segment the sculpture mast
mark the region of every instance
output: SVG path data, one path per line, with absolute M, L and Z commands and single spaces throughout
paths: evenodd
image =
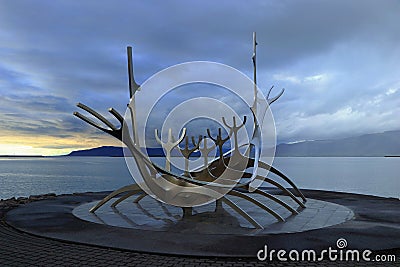
M 254 114 L 257 114 L 257 85 L 256 68 L 256 48 L 257 44 L 256 39 L 256 32 L 253 32 L 253 53 L 252 57 L 253 65 L 253 74 L 254 92 L 254 101 L 252 109 L 253 109 Z
M 133 138 L 134 144 L 140 146 L 139 142 L 137 130 L 136 112 L 135 107 L 135 94 L 137 90 L 140 90 L 140 85 L 137 84 L 134 78 L 133 69 L 132 51 L 132 47 L 128 46 L 127 48 L 128 66 L 129 87 L 130 97 L 130 104 L 128 104 L 129 109 L 130 108 L 132 120 L 132 124 Z

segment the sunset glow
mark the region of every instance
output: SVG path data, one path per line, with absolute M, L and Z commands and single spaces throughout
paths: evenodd
M 114 146 L 120 146 L 120 143 L 108 137 L 98 139 L 95 141 L 89 139 L 81 136 L 75 138 L 63 139 L 48 137 L 20 137 L 4 136 L 0 138 L 0 155 L 19 156 L 31 155 L 52 156 L 65 155 L 74 150 L 86 149 L 105 145 Z

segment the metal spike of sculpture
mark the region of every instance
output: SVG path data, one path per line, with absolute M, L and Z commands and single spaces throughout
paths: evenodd
M 217 200 L 217 209 L 224 203 L 240 215 L 256 228 L 264 228 L 258 222 L 229 198 L 228 196 L 233 196 L 250 202 L 262 209 L 280 221 L 286 220 L 274 210 L 250 195 L 256 194 L 269 199 L 288 210 L 293 214 L 298 214 L 298 208 L 305 208 L 306 198 L 291 180 L 276 168 L 267 163 L 250 157 L 251 144 L 242 155 L 239 150 L 238 132 L 246 123 L 247 119 L 245 115 L 242 122 L 237 125 L 237 118 L 232 116 L 232 124 L 228 124 L 224 116 L 220 119 L 230 132 L 224 139 L 220 127 L 215 138 L 209 129 L 206 130 L 208 138 L 203 134 L 199 136 L 198 141 L 192 136 L 193 147 L 189 149 L 189 138 L 184 127 L 178 140 L 174 142 L 171 128 L 169 128 L 167 142 L 162 141 L 157 129 L 154 129 L 156 140 L 163 148 L 166 153 L 165 168 L 158 165 L 145 156 L 141 150 L 137 128 L 135 100 L 135 93 L 142 88 L 134 79 L 133 71 L 132 48 L 127 47 L 130 101 L 128 108 L 130 115 L 130 123 L 133 136 L 131 137 L 128 123 L 125 118 L 113 109 L 108 110 L 119 122 L 121 126 L 116 126 L 104 117 L 84 104 L 78 103 L 78 107 L 95 117 L 102 125 L 92 120 L 78 112 L 74 112 L 74 115 L 100 130 L 109 134 L 123 142 L 129 150 L 137 165 L 141 175 L 151 183 L 155 180 L 164 179 L 170 183 L 186 187 L 207 185 L 211 183 L 214 188 L 232 186 L 228 192 Z M 138 195 L 134 202 L 137 203 L 148 194 L 137 184 L 132 184 L 123 187 L 111 193 L 95 205 L 90 211 L 94 212 L 110 200 L 115 201 L 110 205 L 114 207 L 131 196 Z M 280 198 L 265 191 L 251 186 L 254 181 L 261 183 L 265 182 L 279 189 L 298 205 L 293 207 Z M 174 148 L 178 148 L 185 159 L 185 167 L 182 175 L 171 173 L 171 153 Z M 256 34 L 253 33 L 253 53 L 252 58 L 254 73 L 253 79 L 254 85 L 254 101 L 251 109 L 254 117 L 257 112 L 258 106 L 256 66 Z M 258 169 L 264 169 L 271 172 L 289 184 L 297 196 L 280 183 L 268 177 L 245 171 L 249 168 Z M 190 154 L 199 150 L 204 160 L 203 166 L 198 169 L 190 170 L 189 165 Z M 233 135 L 234 148 L 226 154 L 223 150 L 223 146 Z M 272 104 L 283 94 L 284 89 L 274 97 L 269 97 L 273 87 L 267 93 L 267 103 Z M 230 174 L 235 175 L 241 170 L 243 179 L 255 177 L 249 181 L 230 180 Z M 209 153 L 218 146 L 219 157 L 209 161 Z M 253 138 L 257 138 L 257 133 L 259 126 L 256 118 L 254 118 Z M 182 207 L 184 216 L 191 215 L 192 207 Z M 179 193 L 172 190 L 165 193 L 172 196 Z M 207 140 L 213 140 L 211 147 Z M 183 145 L 179 146 L 183 141 Z
M 189 159 L 192 153 L 198 150 L 199 149 L 199 145 L 201 141 L 201 137 L 200 135 L 197 144 L 196 143 L 194 137 L 194 136 L 191 137 L 193 146 L 190 150 L 189 147 L 189 137 L 187 136 L 185 137 L 184 148 L 180 148 L 179 146 L 179 149 L 182 155 L 184 156 L 185 160 L 185 167 L 184 172 L 185 170 L 185 176 L 191 177 L 190 176 L 189 170 L 190 172 L 189 165 Z
M 203 157 L 204 159 L 203 169 L 206 170 L 206 166 L 207 167 L 209 162 L 208 160 L 208 156 L 210 152 L 214 150 L 215 146 L 215 144 L 209 147 L 207 143 L 207 137 L 205 136 L 203 136 L 203 147 L 200 147 L 199 145 L 198 149 Z
M 155 129 L 155 137 L 158 143 L 161 144 L 162 147 L 166 153 L 166 160 L 165 169 L 168 171 L 172 170 L 171 169 L 170 164 L 171 166 L 171 153 L 173 149 L 179 145 L 181 141 L 185 138 L 186 133 L 186 129 L 184 128 L 182 133 L 178 140 L 176 141 L 175 142 L 172 133 L 172 129 L 169 129 L 168 132 L 168 138 L 167 142 L 163 142 L 158 135 L 158 131 L 159 130 Z

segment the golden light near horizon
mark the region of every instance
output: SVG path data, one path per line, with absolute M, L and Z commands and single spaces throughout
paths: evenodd
M 0 155 L 42 155 L 39 153 L 37 153 L 41 151 L 35 151 L 36 149 L 31 146 L 15 144 L 0 144 Z
M 5 156 L 52 156 L 65 155 L 69 153 L 72 149 L 55 149 L 47 148 L 35 147 L 27 145 L 13 144 L 0 144 L 0 155 Z
M 56 156 L 69 154 L 72 151 L 110 145 L 113 146 L 117 146 L 120 144 L 109 138 L 103 138 L 101 137 L 95 140 L 87 137 L 79 136 L 68 138 L 60 138 L 45 136 L 37 136 L 33 137 L 29 136 L 3 136 L 0 137 L 0 155 L 5 156 Z

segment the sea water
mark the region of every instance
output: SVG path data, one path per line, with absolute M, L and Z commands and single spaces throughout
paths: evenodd
M 113 190 L 134 182 L 126 165 L 124 158 L 106 157 L 48 157 L 46 158 L 0 158 L 0 198 L 4 199 L 12 197 L 17 197 L 50 193 L 56 194 L 93 191 L 106 191 Z M 277 157 L 272 164 L 288 176 L 301 188 L 314 189 L 365 194 L 379 196 L 400 198 L 400 158 L 344 157 Z

